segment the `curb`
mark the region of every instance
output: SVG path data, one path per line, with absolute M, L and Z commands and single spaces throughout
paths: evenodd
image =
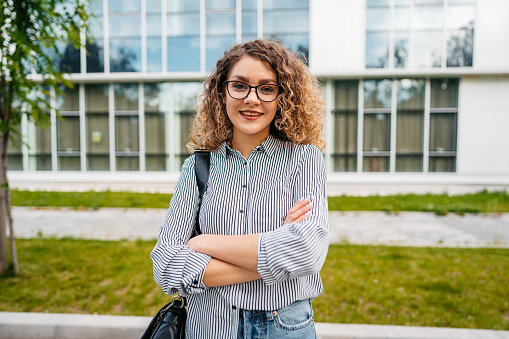
M 91 338 L 98 339 L 133 339 L 140 338 L 152 317 L 130 316 L 94 315 L 70 314 L 40 313 L 0 312 L 0 339 L 87 339 Z M 509 339 L 509 331 L 482 330 L 476 329 L 448 328 L 419 327 L 383 325 L 338 324 L 325 323 L 316 323 L 316 327 L 318 339 L 482 339 Z

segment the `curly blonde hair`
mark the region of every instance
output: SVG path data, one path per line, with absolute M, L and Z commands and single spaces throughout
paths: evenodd
M 320 84 L 316 78 L 312 76 L 306 66 L 298 56 L 288 50 L 279 42 L 268 40 L 257 39 L 244 43 L 233 45 L 217 63 L 215 69 L 204 82 L 204 92 L 199 96 L 200 100 L 190 136 L 191 140 L 187 146 L 190 151 L 199 148 L 214 150 L 218 149 L 224 141 L 231 142 L 233 135 L 233 125 L 226 114 L 226 107 L 223 100 L 226 93 L 224 83 L 227 79 L 228 74 L 236 62 L 244 56 L 248 55 L 267 63 L 276 73 L 278 83 L 284 88 L 278 99 L 278 108 L 275 117 L 270 126 L 270 133 L 279 139 L 291 141 L 296 144 L 309 144 L 314 145 L 322 151 L 325 147 L 325 141 L 322 134 L 325 103 L 323 98 Z

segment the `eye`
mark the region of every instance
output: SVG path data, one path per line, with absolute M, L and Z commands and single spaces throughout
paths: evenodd
M 245 84 L 241 82 L 234 82 L 230 85 L 234 90 L 239 91 L 244 91 L 248 89 L 248 86 Z
M 272 85 L 267 85 L 265 86 L 261 86 L 259 89 L 259 91 L 263 94 L 272 94 L 276 91 L 276 87 Z

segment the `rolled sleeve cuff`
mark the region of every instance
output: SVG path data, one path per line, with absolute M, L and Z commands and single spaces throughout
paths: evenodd
M 267 253 L 265 245 L 264 238 L 269 234 L 262 234 L 258 241 L 258 263 L 257 270 L 260 275 L 262 280 L 266 285 L 276 284 L 277 280 L 274 276 L 270 270 L 268 262 Z
M 192 294 L 202 293 L 208 289 L 203 282 L 203 278 L 206 267 L 211 259 L 211 257 L 205 254 L 192 251 L 195 253 L 190 254 L 185 266 L 184 266 L 182 275 L 183 291 L 181 291 L 184 296 Z

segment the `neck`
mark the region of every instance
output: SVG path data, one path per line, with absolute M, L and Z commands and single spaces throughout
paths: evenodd
M 240 152 L 244 158 L 248 158 L 249 154 L 266 139 L 269 135 L 265 135 L 260 137 L 256 137 L 244 138 L 236 137 L 235 133 L 234 133 L 231 144 L 232 149 L 234 149 Z

